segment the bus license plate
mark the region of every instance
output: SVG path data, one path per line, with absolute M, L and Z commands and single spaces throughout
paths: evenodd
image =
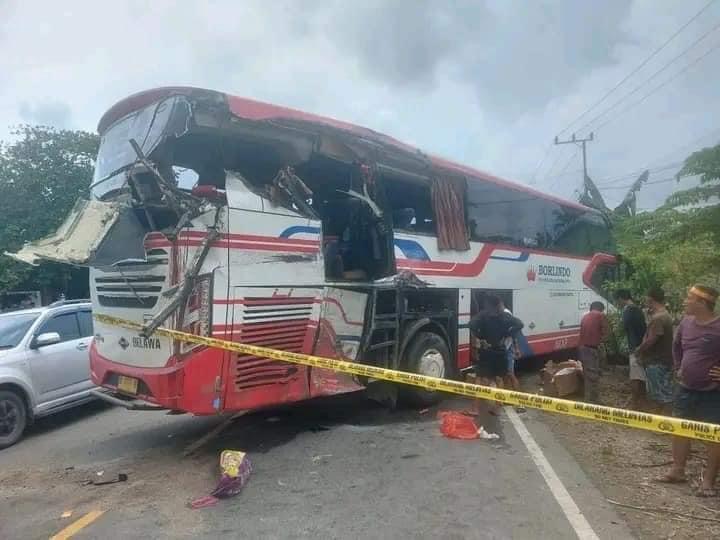
M 130 394 L 137 394 L 138 384 L 138 379 L 133 378 L 120 375 L 118 381 L 118 390 Z

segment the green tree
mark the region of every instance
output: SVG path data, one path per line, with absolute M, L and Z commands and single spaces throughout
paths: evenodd
M 0 252 L 18 250 L 25 242 L 39 239 L 53 232 L 66 216 L 79 197 L 87 197 L 99 141 L 98 135 L 81 131 L 58 130 L 51 127 L 23 125 L 12 132 L 16 140 L 10 143 L 0 144 Z M 0 256 L 0 291 L 21 287 L 42 288 L 63 288 L 69 281 L 76 270 L 61 264 L 44 264 L 38 267 L 31 267 L 15 261 L 8 257 Z
M 649 286 L 658 285 L 664 287 L 669 298 L 670 308 L 678 312 L 688 286 L 696 282 L 701 282 L 716 287 L 720 285 L 720 183 L 720 144 L 694 153 L 686 159 L 677 179 L 696 175 L 701 183 L 696 187 L 679 191 L 670 196 L 664 205 L 654 211 L 615 220 L 615 229 L 620 251 L 630 262 L 634 271 L 627 280 L 619 285 L 630 288 L 640 299 Z
M 704 208 L 717 216 L 718 200 L 720 196 L 720 144 L 713 147 L 706 148 L 694 153 L 686 159 L 684 165 L 677 175 L 678 180 L 684 177 L 697 176 L 700 180 L 700 186 L 678 192 L 669 197 L 666 205 L 674 208 L 690 205 L 701 205 L 711 202 L 710 206 Z

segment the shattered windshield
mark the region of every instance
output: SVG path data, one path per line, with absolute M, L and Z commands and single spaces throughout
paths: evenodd
M 133 139 L 139 144 L 144 154 L 149 156 L 166 136 L 180 136 L 187 131 L 190 117 L 190 105 L 183 96 L 174 96 L 148 106 L 116 122 L 102 136 L 91 189 L 93 197 L 100 199 L 123 188 L 126 180 L 123 172 L 135 162 L 137 157 L 129 141 Z

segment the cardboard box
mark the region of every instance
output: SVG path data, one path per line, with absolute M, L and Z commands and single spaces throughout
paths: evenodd
M 579 392 L 582 385 L 582 367 L 579 362 L 572 360 L 556 363 L 549 361 L 541 373 L 544 390 L 544 394 L 553 397 L 564 397 Z

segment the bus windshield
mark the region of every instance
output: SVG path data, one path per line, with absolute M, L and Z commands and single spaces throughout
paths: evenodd
M 179 137 L 187 131 L 190 118 L 190 105 L 183 96 L 171 96 L 126 116 L 111 126 L 102 136 L 91 188 L 93 197 L 101 199 L 124 188 L 126 179 L 123 173 L 137 161 L 137 157 L 129 141 L 133 139 L 137 142 L 146 156 L 152 153 L 167 136 Z

